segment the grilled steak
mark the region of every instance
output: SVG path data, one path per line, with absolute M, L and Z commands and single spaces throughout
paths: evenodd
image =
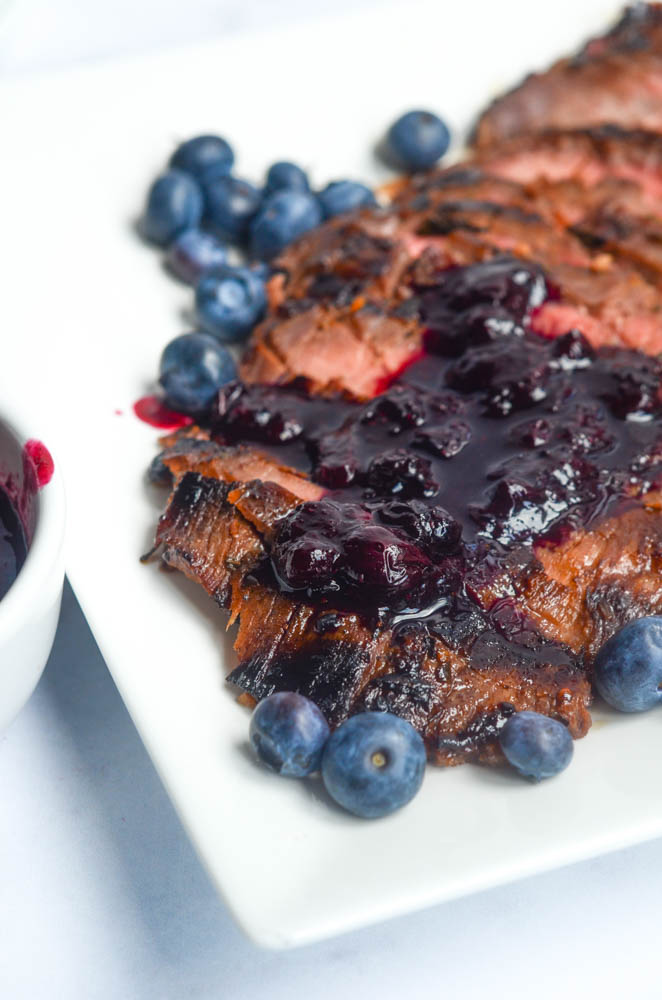
M 627 9 L 615 27 L 604 37 L 592 39 L 575 56 L 559 60 L 546 72 L 532 74 L 518 87 L 493 102 L 477 123 L 474 140 L 478 147 L 489 147 L 504 139 L 546 127 L 573 128 L 591 123 L 612 123 L 628 128 L 643 128 L 662 132 L 662 106 L 659 97 L 662 74 L 662 5 L 636 3 Z
M 234 386 L 224 391 L 204 441 L 194 429 L 172 439 L 160 459 L 177 484 L 156 536 L 165 560 L 198 582 L 240 622 L 236 646 L 240 662 L 229 678 L 256 700 L 275 690 L 296 689 L 315 699 L 333 725 L 361 708 L 387 708 L 409 719 L 424 736 L 432 759 L 440 763 L 497 759 L 497 731 L 512 711 L 531 707 L 566 720 L 574 736 L 584 735 L 590 722 L 590 662 L 601 641 L 630 618 L 662 609 L 662 527 L 655 488 L 662 470 L 662 407 L 659 396 L 660 362 L 635 352 L 604 347 L 596 353 L 578 332 L 550 342 L 526 331 L 528 311 L 539 309 L 546 285 L 542 271 L 500 260 L 444 272 L 419 296 L 428 316 L 427 357 L 412 365 L 394 386 L 371 401 L 359 403 L 342 396 L 316 397 L 297 384 L 290 387 Z
M 423 734 L 431 759 L 442 764 L 499 760 L 497 733 L 512 712 L 529 708 L 564 720 L 575 738 L 590 727 L 591 665 L 598 648 L 616 629 L 637 616 L 662 612 L 662 197 L 662 136 L 620 125 L 659 126 L 651 98 L 662 35 L 662 7 L 631 8 L 613 31 L 492 106 L 478 125 L 476 155 L 466 163 L 393 184 L 390 205 L 330 220 L 281 254 L 269 287 L 270 307 L 241 362 L 242 381 L 225 388 L 201 425 L 172 435 L 151 468 L 152 478 L 173 488 L 155 538 L 165 561 L 199 583 L 240 624 L 235 646 L 240 662 L 229 678 L 251 700 L 278 690 L 298 690 L 318 702 L 332 726 L 361 709 L 385 709 L 405 717 Z M 617 125 L 569 128 L 601 121 L 618 104 Z M 534 120 L 553 127 L 525 135 Z M 505 140 L 491 147 L 490 130 Z
M 571 651 L 515 624 L 512 638 L 488 624 L 488 616 L 480 617 L 480 625 L 467 620 L 457 625 L 458 636 L 444 640 L 411 624 L 397 628 L 367 621 L 352 611 L 298 601 L 255 579 L 267 554 L 266 543 L 274 505 L 280 513 L 284 504 L 297 500 L 262 482 L 235 487 L 188 472 L 177 486 L 156 537 L 164 547 L 164 559 L 200 584 L 240 622 L 235 646 L 240 662 L 229 678 L 258 700 L 275 690 L 298 690 L 317 702 L 333 726 L 353 712 L 368 709 L 388 709 L 408 719 L 424 736 L 432 760 L 448 765 L 477 757 L 489 761 L 496 759 L 495 735 L 516 707 L 536 709 L 566 720 L 574 737 L 583 736 L 589 727 L 590 682 Z

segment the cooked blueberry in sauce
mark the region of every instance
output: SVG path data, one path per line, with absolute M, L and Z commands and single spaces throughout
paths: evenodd
M 5 596 L 15 579 L 26 558 L 27 548 L 24 531 L 18 515 L 5 491 L 0 486 L 0 599 Z
M 366 586 L 374 593 L 378 603 L 394 603 L 401 607 L 409 605 L 409 598 L 431 578 L 432 565 L 422 549 L 407 538 L 405 533 L 397 533 L 384 525 L 378 524 L 367 506 L 323 498 L 319 501 L 302 504 L 283 520 L 272 550 L 272 562 L 277 577 L 284 588 L 293 591 L 305 591 L 308 596 L 333 594 L 343 598 L 360 598 Z
M 432 474 L 430 460 L 410 453 L 402 449 L 394 449 L 377 455 L 371 460 L 366 473 L 367 487 L 364 494 L 369 497 L 400 496 L 408 498 L 434 496 L 438 491 L 438 485 Z
M 457 548 L 461 535 L 461 527 L 443 507 L 432 506 L 420 501 L 413 500 L 408 502 L 396 501 L 381 505 L 376 512 L 377 520 L 414 542 L 427 554 L 432 558 L 438 557 Z
M 498 307 L 506 310 L 511 320 L 521 320 L 549 297 L 549 289 L 541 268 L 533 261 L 516 261 L 511 258 L 504 257 L 490 260 L 467 267 L 450 267 L 441 273 L 433 291 L 429 293 L 426 301 L 430 320 L 448 310 L 457 313 L 466 310 L 472 310 L 478 305 Z

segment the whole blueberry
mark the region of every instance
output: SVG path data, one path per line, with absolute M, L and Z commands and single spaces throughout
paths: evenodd
M 364 184 L 349 180 L 337 180 L 329 183 L 318 195 L 324 217 L 328 218 L 366 206 L 373 206 L 377 204 L 372 190 Z
M 224 266 L 202 276 L 196 287 L 195 298 L 197 314 L 203 328 L 222 341 L 231 342 L 240 340 L 247 336 L 263 315 L 266 307 L 266 295 L 264 281 L 249 268 Z
M 293 190 L 280 190 L 268 197 L 251 225 L 251 247 L 255 256 L 264 260 L 270 260 L 297 238 L 320 223 L 322 219 L 322 213 L 318 200 L 310 193 Z
M 447 152 L 450 140 L 449 130 L 443 121 L 430 111 L 415 110 L 402 115 L 389 129 L 387 140 L 388 151 L 392 160 L 401 168 L 412 171 L 429 169 Z
M 329 736 L 329 727 L 322 713 L 314 703 L 300 694 L 292 692 L 278 692 L 268 696 L 259 703 L 252 714 L 249 732 L 250 741 L 259 758 L 270 770 L 287 777 L 303 777 L 319 769 L 323 750 Z
M 176 410 L 190 414 L 201 414 L 211 405 L 220 387 L 236 377 L 236 365 L 229 351 L 212 336 L 202 332 L 192 332 L 177 337 L 167 345 L 162 354 L 159 367 L 159 382 L 163 388 L 167 404 Z
M 321 770 L 325 787 L 334 800 L 351 812 L 361 817 L 376 818 L 390 814 L 410 801 L 420 788 L 424 775 L 426 756 L 423 740 L 413 727 L 405 720 L 389 713 L 367 712 L 353 716 L 340 725 L 330 737 L 323 754 Z
M 219 238 L 241 243 L 247 238 L 250 223 L 261 204 L 262 194 L 255 186 L 244 180 L 231 176 L 219 176 L 204 185 L 205 205 L 205 223 Z
M 265 184 L 265 196 L 280 190 L 296 190 L 306 192 L 310 190 L 309 180 L 302 168 L 292 162 L 280 161 L 273 164 L 268 171 Z
M 621 711 L 630 712 L 644 711 L 662 703 L 662 617 L 651 616 L 634 620 L 615 633 L 603 646 L 596 657 L 594 670 L 595 686 L 602 697 L 613 707 Z
M 214 135 L 199 135 L 180 144 L 171 156 L 170 163 L 171 167 L 187 172 L 203 184 L 217 177 L 229 174 L 234 163 L 234 153 L 228 142 L 220 136 Z
M 532 778 L 537 781 L 556 775 L 567 767 L 573 757 L 573 741 L 568 729 L 563 723 L 534 711 L 521 711 L 510 717 L 500 732 L 499 739 L 501 747 L 509 763 L 523 776 Z
M 159 245 L 167 245 L 182 231 L 197 226 L 201 218 L 203 209 L 203 199 L 202 192 L 198 184 L 190 175 L 178 170 L 170 170 L 157 178 L 150 187 L 142 223 L 142 232 L 147 239 Z
M 227 251 L 225 246 L 212 234 L 196 228 L 186 230 L 178 235 L 168 249 L 166 260 L 168 266 L 171 271 L 185 282 L 194 285 L 204 273 L 216 267 L 221 266 L 227 263 Z
M 272 269 L 265 261 L 255 261 L 250 264 L 250 268 L 265 284 L 272 277 Z

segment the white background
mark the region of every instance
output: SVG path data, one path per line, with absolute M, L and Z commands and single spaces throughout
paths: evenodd
M 4 1000 L 182 1000 L 187 997 L 250 1000 L 352 996 L 390 998 L 575 997 L 582 995 L 660 997 L 659 934 L 662 905 L 662 843 L 656 842 L 291 953 L 265 953 L 246 942 L 231 920 L 200 867 L 130 721 L 71 593 L 67 590 L 56 647 L 36 695 L 0 741 L 0 996 Z M 373 6 L 378 17 L 378 0 L 319 2 L 296 0 L 238 2 L 130 0 L 16 0 L 0 24 L 0 72 L 5 77 L 196 40 L 266 24 L 301 21 L 326 10 Z

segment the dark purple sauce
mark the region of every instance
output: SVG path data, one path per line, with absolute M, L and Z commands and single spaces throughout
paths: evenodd
M 6 492 L 0 486 L 0 599 L 5 596 L 15 579 L 25 560 L 27 553 L 27 548 L 24 530 L 19 517 Z
M 574 330 L 555 340 L 545 340 L 528 328 L 535 311 L 552 293 L 537 266 L 503 260 L 445 271 L 434 288 L 418 289 L 417 306 L 426 325 L 426 355 L 407 369 L 387 391 L 365 404 L 309 396 L 303 383 L 279 387 L 232 385 L 223 392 L 211 433 L 219 443 L 257 442 L 285 464 L 303 470 L 328 490 L 327 499 L 300 507 L 282 521 L 272 549 L 271 567 L 280 589 L 350 607 L 389 608 L 390 617 L 407 625 L 425 615 L 426 624 L 452 644 L 476 629 L 472 617 L 483 612 L 480 593 L 488 581 L 527 562 L 535 545 L 559 543 L 571 528 L 585 527 L 633 502 L 662 481 L 662 362 L 638 352 L 607 347 L 596 351 Z M 491 610 L 502 634 L 527 634 L 509 602 Z

